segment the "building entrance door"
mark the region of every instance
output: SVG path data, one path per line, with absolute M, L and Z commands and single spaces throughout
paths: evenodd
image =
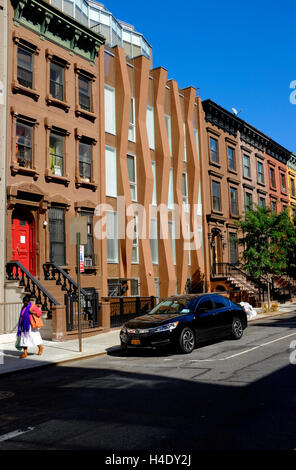
M 35 225 L 33 216 L 28 212 L 22 209 L 22 210 L 17 209 L 13 212 L 12 219 L 11 233 L 12 237 L 12 260 L 18 260 L 31 274 L 36 275 L 35 251 Z

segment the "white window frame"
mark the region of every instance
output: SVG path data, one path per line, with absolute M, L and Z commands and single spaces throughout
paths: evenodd
M 106 146 L 105 149 L 105 166 L 106 188 L 106 196 L 113 197 L 117 197 L 117 163 L 116 148 L 108 146 Z M 110 161 L 110 157 L 111 151 L 114 159 L 112 168 L 108 167 L 108 162 Z M 107 158 L 107 152 L 109 152 L 109 158 Z M 115 168 L 115 176 L 113 171 L 111 170 Z
M 129 156 L 131 158 L 132 158 L 134 163 L 134 167 L 135 181 L 131 181 L 129 177 L 129 181 L 131 192 L 131 199 L 133 202 L 137 202 L 137 170 L 136 159 L 136 155 L 129 153 L 127 155 L 127 160 Z M 135 196 L 133 199 L 132 192 L 132 187 L 134 190 Z
M 132 249 L 132 259 L 131 263 L 134 264 L 139 264 L 139 257 L 138 238 L 138 217 L 136 214 L 134 217 L 134 233 L 135 237 L 133 238 Z M 133 259 L 133 255 L 135 251 L 136 255 L 136 259 Z
M 108 134 L 116 135 L 116 95 L 115 88 L 105 84 L 104 87 L 104 93 L 105 121 L 105 132 L 110 133 Z M 106 105 L 107 101 L 107 93 L 105 92 L 111 92 L 110 96 L 112 96 L 111 101 L 111 112 L 110 114 L 110 110 L 108 110 Z
M 118 259 L 118 216 L 117 212 L 113 211 L 106 211 L 106 226 L 107 246 L 107 263 L 113 264 L 117 264 L 119 262 Z M 114 229 L 113 238 L 108 238 L 108 229 L 109 231 L 108 224 L 108 214 L 110 217 L 110 214 L 113 214 L 114 220 Z M 108 257 L 108 243 L 110 243 L 110 241 L 114 241 L 114 247 L 115 257 L 113 258 Z
M 130 118 L 129 125 L 128 140 L 132 142 L 136 142 L 136 132 L 135 113 L 135 99 L 133 96 L 131 99 L 131 108 L 133 119 L 133 121 L 132 122 Z
M 170 156 L 172 156 L 172 140 L 171 123 L 171 116 L 166 114 L 165 115 L 166 128 L 167 132 L 169 145 L 170 152 Z
M 149 146 L 150 149 L 155 150 L 155 140 L 154 121 L 154 108 L 148 105 L 147 104 L 146 121 L 146 125 L 148 138 Z
M 182 174 L 182 195 L 184 211 L 187 212 L 189 212 L 188 201 L 188 185 L 187 174 L 188 173 L 184 172 Z M 185 185 L 186 193 L 184 196 L 183 191 L 183 176 L 185 176 Z
M 155 161 L 151 161 L 152 166 L 153 178 L 153 187 L 152 204 L 153 206 L 157 206 L 157 199 L 156 182 L 156 163 Z
M 156 218 L 151 218 L 150 221 L 150 244 L 152 263 L 154 264 L 158 264 L 159 262 L 158 242 L 158 238 L 157 235 L 158 231 L 157 220 Z M 151 240 L 153 240 L 155 244 L 156 245 L 152 245 L 156 248 L 156 252 L 154 253 L 152 249 L 151 242 Z M 156 235 L 156 239 L 155 236 L 152 238 L 152 235 Z M 156 255 L 154 257 L 153 254 L 155 254 Z
M 168 200 L 168 209 L 174 210 L 174 188 L 173 167 L 170 168 L 169 181 Z
M 173 258 L 174 265 L 176 265 L 176 247 L 175 230 L 175 226 L 174 221 L 168 221 L 170 238 L 171 242 L 171 246 Z

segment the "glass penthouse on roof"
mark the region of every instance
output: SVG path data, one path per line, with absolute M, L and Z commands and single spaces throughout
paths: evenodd
M 104 5 L 93 0 L 49 0 L 49 3 L 61 10 L 66 14 L 71 16 L 84 25 L 101 34 L 106 38 L 106 44 L 112 47 L 118 45 L 123 48 L 127 56 L 131 58 L 141 55 L 150 58 L 150 46 L 141 34 L 137 32 L 133 26 L 118 20 L 108 11 Z

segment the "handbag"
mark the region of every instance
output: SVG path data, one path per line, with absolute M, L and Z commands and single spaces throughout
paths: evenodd
M 20 351 L 23 349 L 20 345 L 21 336 L 18 336 L 16 339 L 15 344 L 15 348 Z
M 30 322 L 33 329 L 37 329 L 43 327 L 44 325 L 44 324 L 41 318 L 36 315 L 32 314 L 30 316 Z

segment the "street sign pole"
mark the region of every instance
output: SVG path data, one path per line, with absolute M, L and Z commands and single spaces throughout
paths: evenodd
M 82 341 L 81 320 L 81 311 L 80 290 L 81 285 L 80 274 L 80 232 L 76 232 L 76 240 L 77 260 L 77 274 L 78 294 L 78 332 L 79 348 L 79 352 L 82 352 Z

